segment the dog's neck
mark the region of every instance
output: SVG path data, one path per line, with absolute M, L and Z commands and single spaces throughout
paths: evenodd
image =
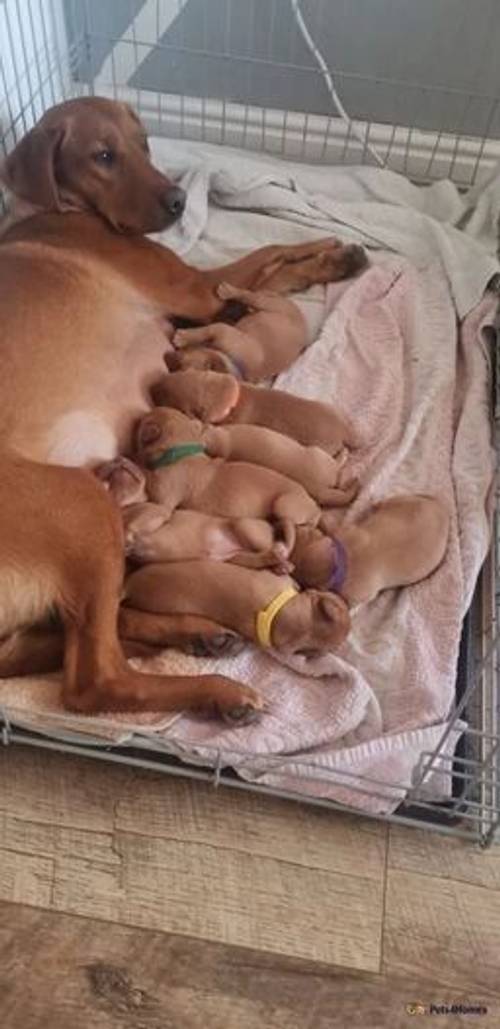
M 23 221 L 42 210 L 41 208 L 21 198 L 14 194 L 8 185 L 3 174 L 3 170 L 0 166 L 0 239 L 15 225 Z

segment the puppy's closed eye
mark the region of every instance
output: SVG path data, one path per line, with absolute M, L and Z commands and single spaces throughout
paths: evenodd
M 147 445 L 156 441 L 161 435 L 162 430 L 159 424 L 151 420 L 146 419 L 139 424 L 137 435 L 138 443 L 143 446 Z

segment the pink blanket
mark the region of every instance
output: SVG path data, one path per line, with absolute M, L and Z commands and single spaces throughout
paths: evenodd
M 287 662 L 249 646 L 234 659 L 196 660 L 172 651 L 144 665 L 169 672 L 188 673 L 215 669 L 261 687 L 269 706 L 260 723 L 240 730 L 182 715 L 175 719 L 115 720 L 100 731 L 115 740 L 133 727 L 141 733 L 153 731 L 164 748 L 194 763 L 236 767 L 241 777 L 304 794 L 327 797 L 368 811 L 387 812 L 393 809 L 413 784 L 423 755 L 437 744 L 453 704 L 460 628 L 489 542 L 488 502 L 494 467 L 488 408 L 488 360 L 481 329 L 493 319 L 494 299 L 486 299 L 466 320 L 459 333 L 446 279 L 437 263 L 420 272 L 397 257 L 374 266 L 348 287 L 330 289 L 330 313 L 319 338 L 277 383 L 294 393 L 333 402 L 354 420 L 363 440 L 356 465 L 364 486 L 348 514 L 353 519 L 374 501 L 398 492 L 428 492 L 443 498 L 452 512 L 451 534 L 445 562 L 430 578 L 410 588 L 389 591 L 354 613 L 352 635 L 339 653 L 311 661 L 300 658 Z M 15 717 L 22 687 L 14 681 L 0 686 L 0 703 Z M 37 687 L 25 685 L 22 724 L 37 724 Z M 45 728 L 57 703 L 58 686 L 45 682 L 40 715 Z M 447 788 L 438 773 L 426 783 L 426 796 L 443 798 Z M 448 736 L 448 752 L 455 746 L 459 726 Z

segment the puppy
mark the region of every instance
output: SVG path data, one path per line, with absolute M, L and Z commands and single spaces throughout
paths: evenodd
M 294 576 L 301 585 L 322 590 L 333 590 L 344 598 L 350 607 L 372 600 L 383 590 L 412 584 L 430 575 L 442 561 L 445 553 L 449 531 L 449 513 L 441 502 L 430 496 L 416 494 L 396 496 L 376 504 L 356 522 L 350 524 L 338 523 L 332 513 L 323 514 L 321 526 L 329 530 L 331 537 L 316 527 L 299 527 L 296 532 L 296 541 L 290 558 L 294 566 Z
M 291 546 L 279 539 L 280 527 L 258 518 L 219 518 L 199 512 L 186 510 L 176 510 L 168 519 L 164 508 L 160 504 L 146 503 L 129 505 L 122 511 L 126 553 L 138 563 L 203 559 L 226 561 L 252 568 L 274 568 L 284 571 L 292 568 L 287 559 Z M 294 538 L 294 526 L 286 527 L 284 531 L 288 537 Z
M 203 444 L 189 433 L 190 421 L 176 411 L 163 408 L 156 408 L 140 420 L 136 435 L 136 450 L 138 461 L 146 470 L 146 492 L 149 499 L 165 507 L 167 519 L 179 507 L 222 517 L 237 518 L 276 518 L 284 524 L 317 524 L 321 513 L 320 508 L 302 486 L 276 471 L 245 462 L 228 462 L 207 455 Z
M 168 443 L 181 440 L 201 443 L 209 456 L 222 458 L 227 461 L 247 462 L 279 472 L 300 485 L 322 506 L 340 506 L 348 504 L 357 494 L 359 486 L 357 479 L 348 479 L 342 484 L 337 484 L 341 470 L 347 458 L 347 451 L 342 452 L 338 458 L 334 458 L 318 447 L 305 447 L 289 437 L 261 426 L 241 425 L 207 426 L 197 419 L 192 419 L 180 412 L 170 411 L 169 418 L 172 435 Z
M 278 576 L 269 571 L 256 571 L 212 561 L 189 561 L 147 565 L 130 574 L 125 583 L 125 604 L 132 609 L 136 638 L 140 638 L 140 611 L 144 613 L 145 634 L 151 625 L 151 614 L 156 616 L 154 627 L 157 635 L 162 615 L 188 614 L 208 617 L 245 638 L 264 647 L 270 646 L 285 654 L 301 653 L 310 656 L 336 649 L 347 637 L 350 627 L 349 613 L 345 601 L 338 596 L 313 590 L 299 592 L 290 576 Z
M 353 430 L 335 411 L 333 407 L 327 404 L 298 397 L 280 390 L 254 386 L 239 381 L 233 376 L 210 371 L 198 371 L 192 369 L 169 374 L 153 387 L 152 394 L 155 404 L 175 408 L 190 416 L 214 424 L 239 424 L 263 426 L 288 436 L 305 446 L 317 446 L 334 456 L 339 454 L 345 446 L 352 447 L 356 444 Z
M 169 516 L 164 506 L 147 501 L 146 472 L 127 458 L 122 457 L 106 463 L 96 469 L 97 476 L 110 491 L 121 508 L 125 540 L 125 551 L 128 557 L 139 564 L 162 561 L 204 559 L 227 561 L 254 568 L 270 567 L 283 572 L 292 570 L 287 558 L 296 536 L 292 523 L 272 523 L 260 518 L 222 518 L 188 510 L 176 510 Z
M 299 308 L 292 300 L 267 291 L 251 292 L 223 282 L 216 291 L 221 299 L 242 302 L 250 312 L 240 319 L 235 326 L 217 322 L 204 327 L 176 331 L 172 342 L 177 351 L 177 369 L 193 368 L 228 372 L 243 380 L 255 383 L 273 377 L 291 365 L 306 345 L 307 339 L 307 325 Z M 176 361 L 167 359 L 167 364 L 172 371 Z

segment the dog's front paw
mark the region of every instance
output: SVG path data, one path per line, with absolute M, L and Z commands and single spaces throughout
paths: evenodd
M 263 711 L 264 703 L 262 698 L 257 691 L 247 686 L 238 684 L 218 676 L 220 684 L 215 699 L 215 707 L 218 713 L 226 723 L 233 725 L 244 725 L 255 721 Z
M 318 281 L 326 283 L 353 276 L 366 267 L 369 263 L 366 252 L 362 246 L 355 244 L 341 245 L 335 244 L 319 255 L 317 259 L 318 273 Z

